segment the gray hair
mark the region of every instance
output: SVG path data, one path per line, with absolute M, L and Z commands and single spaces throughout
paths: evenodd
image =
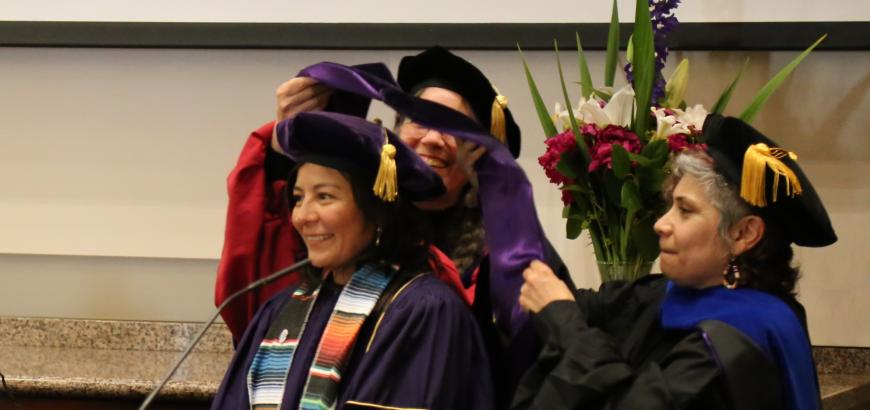
M 726 245 L 732 243 L 727 231 L 742 218 L 753 213 L 752 208 L 738 195 L 737 188 L 731 184 L 719 173 L 715 170 L 712 158 L 702 151 L 694 150 L 688 150 L 677 155 L 672 162 L 672 174 L 666 185 L 665 195 L 668 200 L 672 200 L 673 189 L 683 176 L 689 175 L 695 178 L 702 186 L 706 195 L 720 215 L 720 221 L 718 227 L 719 235 Z

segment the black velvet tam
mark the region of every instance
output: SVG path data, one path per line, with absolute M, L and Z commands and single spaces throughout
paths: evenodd
M 492 107 L 498 93 L 490 82 L 480 70 L 469 62 L 461 58 L 441 47 L 432 47 L 417 55 L 404 57 L 400 62 L 398 74 L 398 83 L 403 90 L 411 94 L 427 87 L 438 87 L 448 89 L 459 94 L 468 101 L 479 123 L 486 129 L 490 129 L 492 120 Z M 510 151 L 515 159 L 519 156 L 521 144 L 521 137 L 520 130 L 508 108 L 504 108 L 505 128 L 506 141 Z
M 764 172 L 767 206 L 757 207 L 763 217 L 782 225 L 792 242 L 800 246 L 815 247 L 826 246 L 836 242 L 837 238 L 828 215 L 818 195 L 797 161 L 786 155 L 779 160 L 794 172 L 802 188 L 802 193 L 791 196 L 787 195 L 785 181 L 780 181 L 776 195 L 777 201 L 773 201 L 773 173 L 769 168 Z M 702 140 L 708 146 L 708 153 L 713 159 L 717 170 L 730 182 L 740 190 L 745 155 L 748 148 L 754 144 L 763 143 L 772 148 L 781 146 L 738 118 L 709 115 L 705 121 Z

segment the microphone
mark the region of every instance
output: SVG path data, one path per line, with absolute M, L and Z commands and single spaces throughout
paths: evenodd
M 298 270 L 310 264 L 309 259 L 306 258 L 288 267 L 273 273 L 268 276 L 249 283 L 246 287 L 234 293 L 224 300 L 210 319 L 205 324 L 168 373 L 161 381 L 159 385 L 148 395 L 138 410 L 145 410 L 171 378 L 183 362 L 189 355 L 208 329 L 213 323 L 224 308 L 231 302 L 241 295 L 270 283 L 290 273 Z

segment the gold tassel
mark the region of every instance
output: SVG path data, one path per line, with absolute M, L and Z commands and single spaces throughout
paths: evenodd
M 383 130 L 385 142 L 382 148 L 379 167 L 373 189 L 374 194 L 378 197 L 387 202 L 391 202 L 395 201 L 398 195 L 397 190 L 397 169 L 395 161 L 396 147 L 389 143 L 386 129 Z
M 748 147 L 744 155 L 741 183 L 740 196 L 750 204 L 759 207 L 767 206 L 766 195 L 766 184 L 765 177 L 766 169 L 770 168 L 773 173 L 772 198 L 771 202 L 776 202 L 780 177 L 785 178 L 786 192 L 789 197 L 802 193 L 801 185 L 795 173 L 786 165 L 779 160 L 787 155 L 793 160 L 797 160 L 797 154 L 780 148 L 769 148 L 765 143 L 757 143 Z
M 506 96 L 499 94 L 496 89 L 497 94 L 493 101 L 491 113 L 491 126 L 490 133 L 498 139 L 501 143 L 506 144 L 507 139 L 506 132 L 506 122 L 504 110 L 507 108 L 508 100 Z

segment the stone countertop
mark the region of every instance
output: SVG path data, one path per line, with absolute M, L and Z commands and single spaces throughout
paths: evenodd
M 820 374 L 819 379 L 824 410 L 840 410 L 866 408 L 870 407 L 870 374 Z
M 131 351 L 79 348 L 0 346 L 0 362 L 9 387 L 16 396 L 26 396 L 80 398 L 109 398 L 140 399 L 145 397 L 166 374 L 180 353 L 164 351 Z M 160 394 L 161 398 L 189 401 L 208 401 L 213 397 L 229 362 L 230 355 L 226 353 L 205 353 L 197 352 L 189 356 Z
M 8 387 L 16 396 L 27 397 L 97 398 L 106 399 L 142 399 L 158 384 L 202 325 L 198 324 L 161 322 L 137 322 L 36 318 L 0 318 L 0 371 L 5 375 Z M 218 324 L 208 331 L 197 348 L 185 361 L 158 397 L 171 400 L 207 402 L 214 396 L 232 355 L 232 349 L 229 332 L 224 325 Z
M 838 347 L 813 346 L 813 354 L 819 375 L 819 381 L 824 410 L 830 410 L 865 409 L 870 407 L 870 348 Z

